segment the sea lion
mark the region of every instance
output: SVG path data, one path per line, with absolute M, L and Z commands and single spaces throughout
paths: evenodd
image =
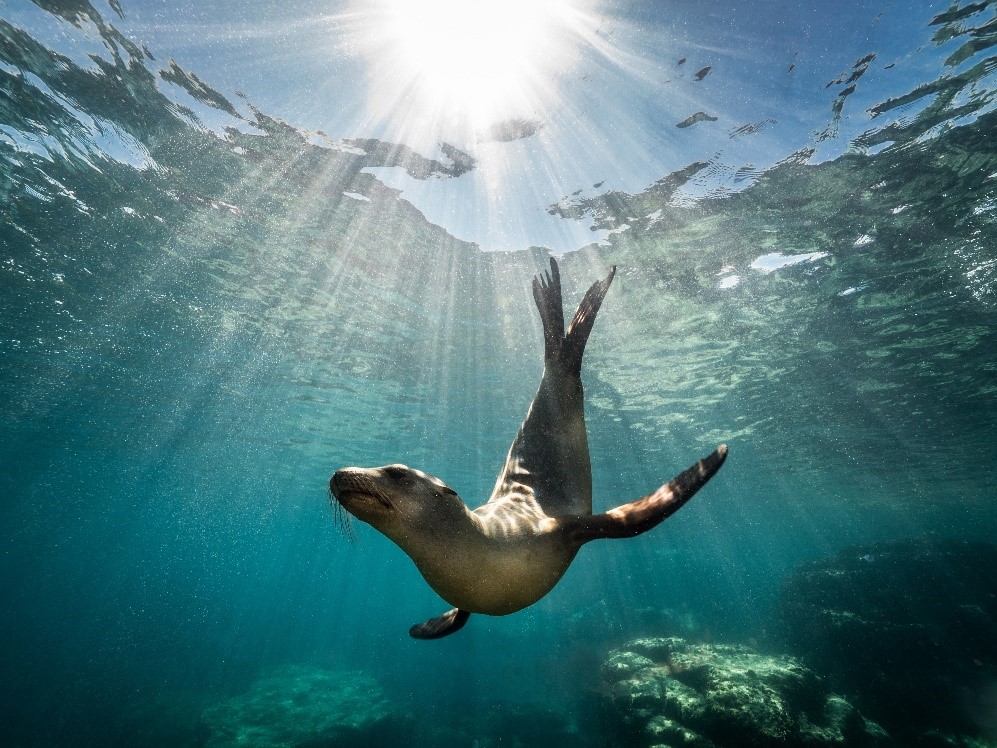
M 410 627 L 410 636 L 422 639 L 441 638 L 462 628 L 472 612 L 502 616 L 527 607 L 545 596 L 558 582 L 583 544 L 594 539 L 631 537 L 647 531 L 678 510 L 718 471 L 727 456 L 726 444 L 644 498 L 592 516 L 592 478 L 584 417 L 580 362 L 597 313 L 615 275 L 616 268 L 588 290 L 565 334 L 559 268 L 551 257 L 549 273 L 533 279 L 533 293 L 544 329 L 544 370 L 539 389 L 513 443 L 489 501 L 471 512 L 456 492 L 439 479 L 401 464 L 375 468 L 342 467 L 330 478 L 330 494 L 351 514 L 379 530 L 408 554 L 431 587 L 454 608 L 440 616 Z

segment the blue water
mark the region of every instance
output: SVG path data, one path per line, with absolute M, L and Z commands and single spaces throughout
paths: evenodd
M 96 9 L 85 1 L 0 5 L 0 582 L 0 742 L 6 745 L 234 745 L 234 725 L 254 725 L 256 745 L 652 745 L 604 679 L 608 654 L 638 636 L 677 636 L 702 644 L 744 644 L 768 655 L 794 655 L 901 745 L 995 745 L 997 718 L 994 534 L 997 529 L 997 275 L 994 3 L 920 8 L 907 52 L 893 36 L 876 70 L 894 61 L 908 87 L 864 104 L 868 121 L 850 140 L 827 133 L 850 96 L 839 82 L 804 120 L 813 151 L 794 144 L 734 190 L 721 162 L 692 152 L 680 168 L 629 192 L 612 183 L 551 204 L 549 214 L 597 226 L 600 240 L 559 256 L 568 307 L 614 263 L 620 270 L 596 323 L 583 368 L 596 512 L 644 495 L 725 440 L 729 462 L 690 504 L 647 536 L 587 545 L 550 596 L 509 617 L 473 616 L 463 631 L 434 643 L 411 640 L 407 628 L 447 609 L 400 550 L 369 527 L 354 522 L 355 542 L 339 530 L 326 492 L 330 473 L 342 466 L 403 462 L 443 478 L 473 507 L 486 499 L 540 379 L 543 341 L 529 286 L 549 254 L 542 247 L 490 253 L 445 231 L 373 175 L 380 169 L 459 185 L 467 166 L 459 150 L 436 153 L 371 140 L 345 150 L 315 144 L 313 135 L 249 105 L 125 36 L 114 6 Z M 790 615 L 789 594 L 813 561 L 882 599 L 817 585 L 802 609 L 828 612 L 848 604 L 859 644 L 910 622 L 921 634 L 881 663 L 867 646 L 868 673 Z M 890 697 L 902 684 L 924 681 L 950 709 L 939 716 Z M 740 745 L 737 729 L 696 725 L 717 746 Z M 794 745 L 792 734 L 762 744 Z

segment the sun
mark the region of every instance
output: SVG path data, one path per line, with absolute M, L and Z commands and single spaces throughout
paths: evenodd
M 361 45 L 368 66 L 371 113 L 391 119 L 422 118 L 438 123 L 457 122 L 479 129 L 506 118 L 534 112 L 555 94 L 557 76 L 571 66 L 584 15 L 573 0 L 382 0 L 357 4 L 357 12 L 365 15 Z

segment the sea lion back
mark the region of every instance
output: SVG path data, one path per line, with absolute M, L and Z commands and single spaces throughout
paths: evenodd
M 605 279 L 594 284 L 587 292 L 565 334 L 559 269 L 556 260 L 550 258 L 550 273 L 539 276 L 533 281 L 533 294 L 543 323 L 545 347 L 544 371 L 540 386 L 510 450 L 489 502 L 482 509 L 486 513 L 506 514 L 510 513 L 539 514 L 549 517 L 568 515 L 589 515 L 592 510 L 592 478 L 584 415 L 583 389 L 580 376 L 582 356 L 597 313 L 615 274 L 615 266 Z

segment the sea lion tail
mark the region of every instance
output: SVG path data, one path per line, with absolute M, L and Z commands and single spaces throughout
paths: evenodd
M 727 455 L 727 445 L 721 444 L 716 450 L 681 473 L 669 482 L 644 498 L 615 508 L 603 514 L 588 516 L 574 516 L 563 519 L 565 531 L 572 540 L 580 545 L 586 542 L 601 538 L 622 538 L 635 536 L 651 529 L 680 509 L 701 488 L 713 477 L 723 464 Z
M 598 311 L 617 271 L 614 265 L 606 278 L 593 284 L 586 292 L 565 334 L 563 316 L 563 305 L 559 270 L 556 260 L 551 256 L 550 261 L 551 271 L 537 276 L 533 282 L 533 294 L 543 323 L 545 344 L 545 362 L 558 360 L 568 373 L 580 375 L 582 357 Z

